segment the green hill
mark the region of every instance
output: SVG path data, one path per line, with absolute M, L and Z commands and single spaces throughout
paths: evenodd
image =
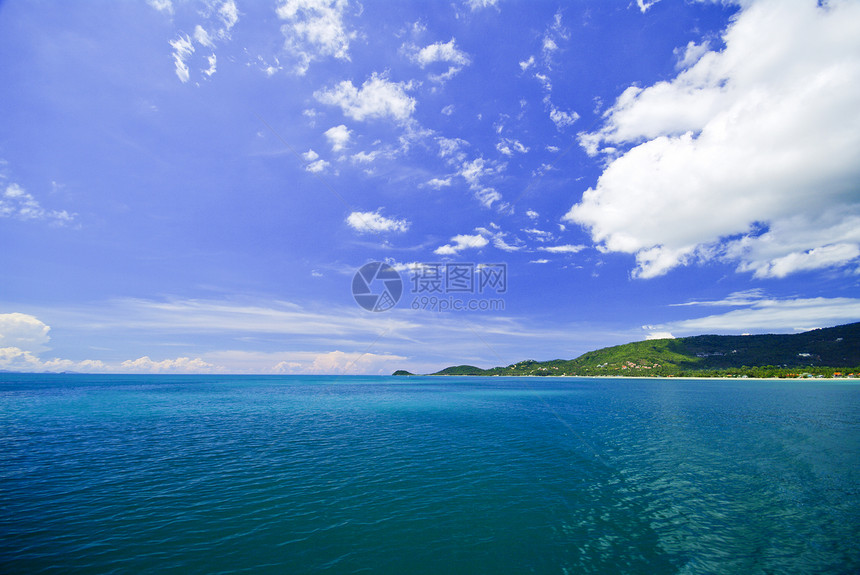
M 473 366 L 457 366 L 444 369 L 432 375 L 612 375 L 641 376 L 645 375 L 686 376 L 704 375 L 709 376 L 794 377 L 806 374 L 830 376 L 835 374 L 860 373 L 860 322 L 835 327 L 819 329 L 797 334 L 777 334 L 734 336 L 704 335 L 672 339 L 649 340 L 630 343 L 588 352 L 573 360 L 554 360 L 541 362 L 528 360 L 504 367 L 496 367 L 484 370 Z

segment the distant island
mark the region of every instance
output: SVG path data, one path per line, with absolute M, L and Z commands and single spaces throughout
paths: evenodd
M 812 377 L 860 377 L 860 322 L 793 334 L 775 334 L 734 336 L 704 335 L 671 339 L 646 340 L 590 351 L 575 359 L 542 361 L 526 360 L 508 366 L 484 369 L 469 365 L 452 366 L 428 375 L 527 376 L 605 376 L 722 377 L 789 378 Z M 393 375 L 415 375 L 405 370 L 398 370 Z

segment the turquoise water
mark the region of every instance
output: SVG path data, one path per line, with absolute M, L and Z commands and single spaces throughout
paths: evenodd
M 860 563 L 860 386 L 851 383 L 540 378 L 441 378 L 25 375 L 0 374 L 0 572 L 5 573 L 646 573 L 858 573 Z

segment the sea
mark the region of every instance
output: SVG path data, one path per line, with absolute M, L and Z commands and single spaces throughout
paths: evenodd
M 860 573 L 860 383 L 848 380 L 731 380 L 456 377 L 5 374 L 0 374 L 0 573 L 298 573 L 465 574 L 684 573 Z

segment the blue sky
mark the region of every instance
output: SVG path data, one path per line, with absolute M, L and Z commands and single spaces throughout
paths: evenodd
M 362 2 L 344 0 L 84 2 L 12 2 L 0 3 L 0 369 L 32 371 L 291 373 L 389 373 L 398 368 L 427 373 L 452 364 L 503 365 L 524 359 L 573 358 L 591 349 L 653 337 L 798 331 L 860 320 L 860 37 L 860 3 L 846 1 L 575 1 Z M 370 313 L 357 304 L 350 290 L 359 267 L 385 261 L 402 277 L 403 293 L 394 309 Z M 469 265 L 476 279 L 493 265 L 505 267 L 506 290 L 416 292 L 413 278 Z M 491 310 L 440 311 L 427 304 L 444 300 L 493 305 Z

